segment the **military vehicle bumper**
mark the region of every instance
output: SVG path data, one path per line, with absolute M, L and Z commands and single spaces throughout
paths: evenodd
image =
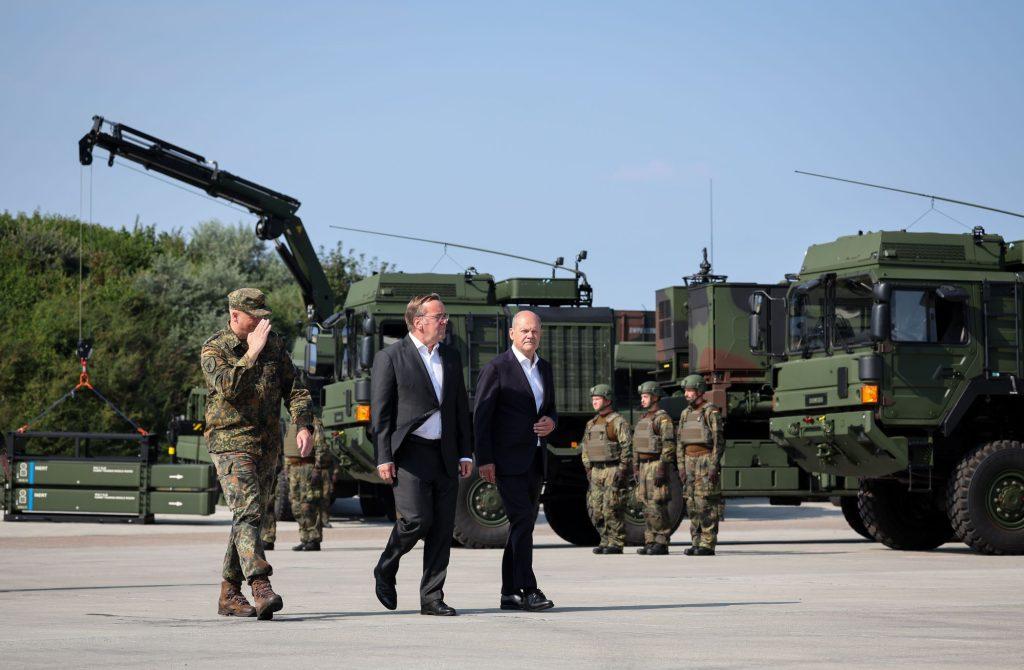
M 770 422 L 770 437 L 781 446 L 788 447 L 799 464 L 808 471 L 848 476 L 871 477 L 883 476 L 905 469 L 908 463 L 908 443 L 906 437 L 888 437 L 875 421 L 873 413 L 867 409 L 858 411 L 830 413 L 818 415 L 791 415 L 772 418 Z

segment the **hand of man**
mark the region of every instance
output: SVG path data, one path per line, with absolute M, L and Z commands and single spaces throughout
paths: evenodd
M 548 436 L 555 428 L 555 422 L 549 417 L 545 416 L 533 425 L 533 429 L 536 435 L 543 438 Z
M 708 472 L 708 479 L 711 484 L 717 485 L 719 478 L 719 471 L 717 467 L 711 467 Z
M 473 461 L 460 461 L 459 465 L 460 475 L 461 478 L 466 478 L 470 476 L 472 472 L 473 466 Z
M 252 333 L 247 336 L 248 351 L 248 355 L 251 361 L 255 361 L 263 349 L 267 341 L 271 328 L 271 322 L 267 319 L 261 319 Z
M 377 467 L 379 477 L 387 484 L 392 484 L 395 478 L 396 470 L 394 463 L 386 463 Z
M 297 448 L 301 457 L 306 458 L 312 453 L 313 446 L 310 432 L 308 428 L 302 428 L 297 432 L 296 439 Z
M 477 467 L 481 478 L 490 483 L 494 484 L 496 481 L 495 464 L 489 464 Z
M 667 466 L 665 462 L 659 462 L 656 469 L 654 479 L 654 486 L 659 487 L 664 486 L 667 482 Z

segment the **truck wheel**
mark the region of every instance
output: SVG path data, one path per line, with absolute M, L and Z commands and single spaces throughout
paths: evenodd
M 867 480 L 862 483 L 858 497 L 858 508 L 866 530 L 877 541 L 892 549 L 921 551 L 934 549 L 954 538 L 953 531 L 946 513 L 936 505 L 930 494 L 906 491 L 906 485 L 890 480 Z
M 627 546 L 641 546 L 645 544 L 644 539 L 645 524 L 643 514 L 643 507 L 636 499 L 636 486 L 630 491 L 627 501 L 625 522 L 626 542 Z M 670 498 L 668 508 L 670 526 L 672 533 L 677 529 L 686 513 L 686 508 L 681 484 L 675 467 L 670 467 L 669 480 Z
M 959 537 L 974 550 L 986 554 L 1024 554 L 1024 446 L 1020 441 L 1000 440 L 979 447 L 964 457 L 956 467 L 947 487 L 947 504 L 949 516 Z
M 360 486 L 359 498 L 361 511 L 365 517 L 385 517 L 391 521 L 395 521 L 394 501 L 392 487 L 383 484 L 375 485 L 365 485 L 370 489 Z
M 871 541 L 875 541 L 868 531 L 860 514 L 857 496 L 845 496 L 840 499 L 840 506 L 844 517 L 851 529 L 864 538 Z
M 289 488 L 286 468 L 282 468 L 278 474 L 277 487 L 277 494 L 274 509 L 275 516 L 277 521 L 295 521 L 290 502 L 289 493 Z
M 469 478 L 460 479 L 453 537 L 463 546 L 469 548 L 497 548 L 505 546 L 509 528 L 509 522 L 496 486 L 480 478 L 474 466 L 474 471 Z
M 544 510 L 546 519 L 549 525 L 558 536 L 569 543 L 579 546 L 595 546 L 600 542 L 600 537 L 590 521 L 586 499 L 586 489 L 573 491 L 545 492 L 544 503 Z

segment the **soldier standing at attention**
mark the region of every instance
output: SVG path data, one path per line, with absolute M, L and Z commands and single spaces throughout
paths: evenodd
M 589 483 L 588 498 L 588 507 L 593 525 L 600 535 L 600 544 L 592 550 L 596 554 L 622 554 L 625 541 L 625 507 L 632 470 L 632 444 L 629 424 L 624 418 L 612 409 L 612 388 L 606 384 L 598 384 L 590 389 L 593 407 L 598 414 L 587 423 L 583 438 L 582 459 Z
M 690 522 L 691 546 L 683 552 L 690 556 L 710 556 L 715 554 L 719 522 L 724 508 L 720 479 L 720 467 L 725 442 L 723 433 L 724 423 L 718 408 L 705 400 L 704 396 L 707 386 L 702 376 L 694 374 L 683 379 L 684 393 L 689 405 L 680 415 L 677 454 Z
M 638 502 L 643 505 L 645 522 L 645 546 L 638 549 L 637 553 L 643 555 L 667 555 L 671 529 L 668 510 L 669 494 L 668 475 L 676 458 L 673 421 L 667 412 L 658 406 L 663 391 L 655 382 L 649 381 L 640 385 L 638 389 L 644 411 L 633 432 L 633 449 L 637 464 L 635 473 L 638 484 L 636 493 Z
M 271 331 L 264 293 L 254 288 L 242 288 L 228 294 L 229 325 L 204 342 L 201 353 L 201 365 L 208 392 L 205 436 L 224 496 L 233 515 L 232 530 L 222 569 L 223 578 L 217 613 L 229 616 L 254 616 L 267 621 L 283 607 L 283 601 L 272 589 L 269 579 L 272 569 L 265 556 L 260 534 L 268 499 L 276 483 L 275 476 L 282 448 L 280 410 L 283 399 L 298 430 L 296 437 L 300 455 L 308 456 L 312 449 L 312 400 L 309 392 L 296 380 L 295 369 L 282 338 Z M 240 591 L 243 578 L 249 583 L 255 603 L 254 609 Z
M 321 528 L 331 528 L 330 518 L 330 514 L 333 501 L 334 484 L 335 474 L 338 468 L 337 461 L 327 444 L 325 434 L 325 446 L 323 453 L 320 457 L 320 475 L 322 482 L 322 489 L 320 505 L 321 523 Z
M 300 543 L 293 547 L 293 551 L 320 551 L 322 538 L 321 500 L 323 493 L 322 477 L 323 469 L 323 460 L 327 447 L 322 424 L 319 418 L 314 415 L 313 454 L 305 457 L 299 455 L 291 430 L 285 444 L 289 500 L 294 517 L 299 527 Z

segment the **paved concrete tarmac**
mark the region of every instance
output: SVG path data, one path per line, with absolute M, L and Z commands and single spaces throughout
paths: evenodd
M 837 509 L 824 503 L 793 508 L 770 507 L 763 501 L 730 502 L 716 558 L 683 557 L 688 538 L 685 522 L 676 534 L 670 557 L 600 556 L 562 542 L 544 523 L 538 526 L 535 562 L 540 585 L 556 603 L 556 609 L 538 614 L 500 611 L 497 607 L 500 551 L 455 549 L 445 597 L 462 615 L 450 620 L 418 615 L 419 548 L 405 558 L 399 577 L 399 611 L 387 612 L 375 600 L 370 573 L 389 531 L 389 525 L 344 516 L 344 503 L 320 553 L 298 553 L 288 550 L 297 540 L 295 523 L 279 523 L 278 550 L 269 555 L 276 571 L 272 583 L 285 599 L 285 609 L 270 623 L 216 616 L 220 563 L 231 520 L 223 509 L 213 518 L 181 522 L 164 516 L 154 525 L 0 523 L 0 666 L 7 668 L 56 667 L 143 667 L 252 668 L 492 668 L 866 667 L 1021 667 L 1020 629 L 1024 613 L 1024 557 L 983 557 L 954 542 L 932 552 L 896 552 L 860 539 L 846 525 Z

